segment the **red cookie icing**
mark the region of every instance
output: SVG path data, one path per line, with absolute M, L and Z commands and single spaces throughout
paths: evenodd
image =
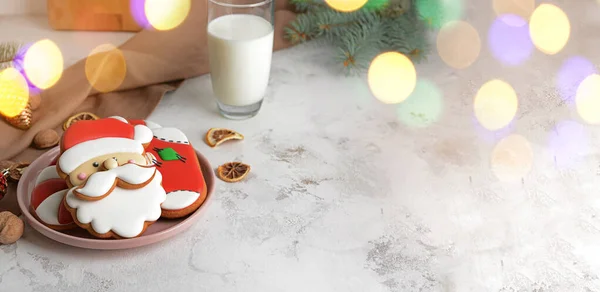
M 75 223 L 71 214 L 65 206 L 64 201 L 65 200 L 64 197 L 59 206 L 58 217 L 58 222 L 61 224 L 68 224 Z
M 43 182 L 37 185 L 32 192 L 30 205 L 33 210 L 37 215 L 38 211 L 38 207 L 47 199 L 54 194 L 62 190 L 68 189 L 68 187 L 65 180 L 61 179 L 51 179 Z M 61 202 L 56 208 L 58 208 L 57 213 L 58 217 L 57 220 L 59 224 L 64 225 L 70 224 L 74 223 L 74 222 L 70 213 L 64 206 Z
M 63 151 L 72 147 L 82 142 L 97 139 L 109 135 L 114 135 L 115 133 L 119 133 L 123 135 L 123 137 L 132 137 L 134 134 L 134 127 L 117 119 L 105 118 L 107 119 L 93 120 L 86 120 L 77 122 L 71 125 L 62 137 L 61 150 Z M 90 127 L 94 127 L 95 131 L 90 131 Z
M 41 203 L 50 196 L 55 193 L 62 190 L 68 189 L 68 187 L 65 180 L 61 179 L 51 179 L 41 183 L 35 187 L 31 194 L 31 203 L 30 201 L 31 206 L 35 211 Z
M 201 194 L 205 194 L 207 188 L 196 152 L 187 140 L 183 141 L 180 139 L 185 137 L 182 133 L 180 135 L 174 135 L 179 133 L 179 130 L 173 129 L 173 137 L 167 138 L 155 136 L 146 149 L 146 152 L 152 154 L 156 159 L 155 163 L 163 178 L 162 184 L 167 194 L 167 203 L 169 200 L 169 194 L 181 191 L 186 191 Z M 171 147 L 182 159 L 170 160 L 163 159 L 159 153 L 161 149 L 166 149 Z M 134 125 L 146 125 L 145 121 L 141 120 L 131 120 L 130 123 Z M 166 128 L 154 129 L 155 132 L 160 132 Z
M 206 185 L 201 171 L 199 162 L 195 151 L 191 145 L 185 144 L 173 143 L 154 138 L 149 145 L 146 151 L 154 155 L 160 164 L 157 168 L 163 176 L 162 184 L 167 194 L 174 191 L 183 190 L 192 191 L 200 193 L 206 188 Z M 161 158 L 157 150 L 158 149 L 173 148 L 179 155 L 185 159 L 185 162 L 181 160 L 174 160 L 166 161 Z

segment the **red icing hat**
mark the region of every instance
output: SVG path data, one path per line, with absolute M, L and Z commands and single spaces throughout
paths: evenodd
M 62 171 L 68 174 L 85 162 L 96 157 L 114 153 L 135 153 L 144 154 L 144 144 L 149 143 L 153 137 L 152 131 L 147 126 L 141 125 L 131 125 L 124 119 L 120 117 L 111 117 L 103 119 L 90 121 L 80 121 L 73 124 L 67 129 L 63 135 L 61 143 L 61 154 L 58 161 L 59 166 Z

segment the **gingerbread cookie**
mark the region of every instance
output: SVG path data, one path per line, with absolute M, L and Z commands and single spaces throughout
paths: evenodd
M 180 218 L 189 215 L 198 209 L 206 199 L 207 193 L 207 188 L 198 158 L 194 149 L 185 134 L 177 128 L 165 128 L 161 127 L 155 123 L 151 123 L 154 138 L 147 147 L 146 151 L 163 176 L 163 186 L 167 194 L 167 198 L 162 205 L 162 217 L 167 218 Z M 134 120 L 129 122 L 136 125 L 147 125 L 149 121 Z
M 96 120 L 88 120 L 80 121 L 70 126 L 63 135 L 61 143 L 61 152 L 57 165 L 57 172 L 61 178 L 66 179 L 69 187 L 81 185 L 90 175 L 102 170 L 106 166 L 105 161 L 116 160 L 118 165 L 129 163 L 146 165 L 145 148 L 153 138 L 152 131 L 144 125 L 132 125 L 121 120 L 123 119 L 114 117 Z
M 149 226 L 161 217 L 161 204 L 166 200 L 166 193 L 161 184 L 163 175 L 153 166 L 142 166 L 131 163 L 92 174 L 82 185 L 72 188 L 67 192 L 64 203 L 65 207 L 71 214 L 76 224 L 87 230 L 93 235 L 100 238 L 132 238 L 141 235 Z
M 64 207 L 62 203 L 68 187 L 64 179 L 61 179 L 56 172 L 56 167 L 52 165 L 43 169 L 36 179 L 35 185 L 30 197 L 30 205 L 31 213 L 41 222 L 50 228 L 57 230 L 61 230 L 70 229 L 76 227 L 70 213 Z

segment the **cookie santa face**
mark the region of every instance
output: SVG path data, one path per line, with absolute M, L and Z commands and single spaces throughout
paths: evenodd
M 162 186 L 162 174 L 153 166 L 143 166 L 129 163 L 109 170 L 94 173 L 80 186 L 72 188 L 65 195 L 64 205 L 71 214 L 76 224 L 87 230 L 93 235 L 100 238 L 132 238 L 141 235 L 147 227 L 160 218 L 161 214 L 161 205 L 166 198 L 166 193 Z
M 146 165 L 146 157 L 137 153 L 115 153 L 113 154 L 108 154 L 99 156 L 86 161 L 74 170 L 67 176 L 71 186 L 79 186 L 91 175 L 97 172 L 113 168 L 116 166 L 121 166 L 127 163 L 133 163 L 141 165 Z
M 131 162 L 145 165 L 147 161 L 144 157 L 145 147 L 153 138 L 151 130 L 143 125 L 132 125 L 121 119 L 113 118 L 78 122 L 70 126 L 65 132 L 61 141 L 61 153 L 57 165 L 57 173 L 71 186 L 76 186 L 81 184 L 92 174 L 102 170 Z

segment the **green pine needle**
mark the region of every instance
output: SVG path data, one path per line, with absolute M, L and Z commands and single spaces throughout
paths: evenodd
M 427 24 L 418 14 L 415 8 L 415 0 L 369 0 L 365 6 L 357 11 L 348 13 L 340 12 L 332 9 L 322 0 L 291 0 L 298 10 L 303 11 L 289 26 L 285 28 L 287 38 L 294 44 L 303 42 L 313 39 L 323 40 L 328 44 L 334 47 L 336 52 L 335 58 L 346 73 L 358 73 L 367 69 L 372 59 L 380 53 L 388 51 L 397 51 L 406 55 L 417 62 L 423 59 L 429 50 L 429 45 L 426 40 Z
M 13 61 L 14 59 L 18 53 L 20 48 L 21 48 L 21 44 L 14 42 L 8 42 L 4 43 L 0 43 L 0 70 L 2 70 L 14 66 Z

